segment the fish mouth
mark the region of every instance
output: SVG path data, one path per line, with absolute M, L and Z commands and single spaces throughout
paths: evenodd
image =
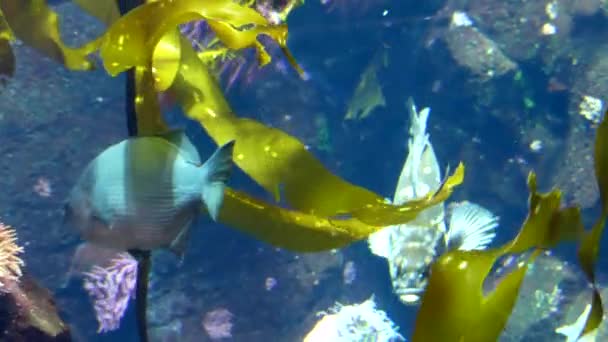
M 404 289 L 406 290 L 399 291 L 399 297 L 402 302 L 407 305 L 415 305 L 419 303 L 421 299 L 422 293 L 423 291 L 419 289 Z

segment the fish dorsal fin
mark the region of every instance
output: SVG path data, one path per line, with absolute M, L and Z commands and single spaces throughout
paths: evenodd
M 446 243 L 449 250 L 457 249 L 462 250 L 478 250 L 485 249 L 492 241 L 496 234 L 495 230 L 498 225 L 499 218 L 488 210 L 476 204 L 465 201 L 463 202 L 450 204 L 451 213 L 449 223 L 449 229 L 446 235 Z
M 225 185 L 229 178 L 234 164 L 232 158 L 234 145 L 234 141 L 230 141 L 216 150 L 212 156 L 203 164 L 203 179 L 202 198 L 211 217 L 215 221 L 218 217 L 220 208 L 223 201 Z
M 440 174 L 438 162 L 426 131 L 427 122 L 430 112 L 430 108 L 424 108 L 418 112 L 411 98 L 409 98 L 407 105 L 410 118 L 410 122 L 408 144 L 408 153 L 398 180 L 393 201 L 393 203 L 398 205 L 410 200 L 418 199 L 427 194 L 438 189 L 440 185 Z
M 183 129 L 173 129 L 166 132 L 154 135 L 164 139 L 170 143 L 176 146 L 185 159 L 195 164 L 200 165 L 201 163 L 200 157 L 197 149 L 192 143 Z

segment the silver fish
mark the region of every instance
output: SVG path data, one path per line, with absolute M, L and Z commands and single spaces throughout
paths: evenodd
M 203 165 L 195 148 L 182 131 L 172 131 L 162 135 L 130 138 L 108 147 L 89 163 L 74 186 L 65 204 L 65 220 L 75 228 L 86 241 L 105 247 L 122 250 L 148 250 L 167 248 L 179 255 L 183 255 L 189 235 L 190 226 L 200 212 L 200 207 L 204 204 L 212 219 L 216 220 L 223 201 L 225 183 L 229 178 L 233 164 L 232 157 L 234 141 L 221 146 Z
M 410 304 L 418 303 L 427 284 L 430 267 L 440 254 L 450 249 L 471 250 L 485 249 L 493 240 L 499 219 L 489 211 L 478 205 L 466 201 L 451 205 L 448 230 L 446 226 L 446 216 L 443 202 L 423 211 L 412 221 L 406 224 L 387 227 L 369 237 L 368 244 L 373 253 L 388 260 L 393 289 L 403 303 Z M 410 124 L 408 146 L 408 154 L 398 181 L 394 197 L 392 203 L 399 204 L 421 198 L 438 190 L 442 181 L 438 162 L 426 130 L 426 124 L 430 111 L 427 107 L 418 112 L 412 100 L 408 99 L 408 108 L 410 115 Z

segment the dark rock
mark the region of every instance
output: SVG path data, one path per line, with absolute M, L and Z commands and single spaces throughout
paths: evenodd
M 59 342 L 65 342 L 72 341 L 69 327 L 59 316 L 55 302 L 50 291 L 38 284 L 36 280 L 25 274 L 18 283 L 13 281 L 3 280 L 4 286 L 3 290 L 0 294 L 0 340 L 13 342 L 28 341 L 44 342 L 48 341 Z

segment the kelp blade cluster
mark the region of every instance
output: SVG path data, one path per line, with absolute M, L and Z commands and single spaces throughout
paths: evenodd
M 589 281 L 593 286 L 593 297 L 591 310 L 584 329 L 582 335 L 589 334 L 593 332 L 599 326 L 602 321 L 604 309 L 599 290 L 596 282 L 595 269 L 600 250 L 602 237 L 608 215 L 608 112 L 605 113 L 602 121 L 598 127 L 594 149 L 594 158 L 595 174 L 599 189 L 600 194 L 601 212 L 591 230 L 585 233 L 578 251 L 578 256 L 579 262 Z
M 593 296 L 591 312 L 588 317 L 582 335 L 590 333 L 597 329 L 602 320 L 603 306 L 595 280 L 595 266 L 599 252 L 600 242 L 608 211 L 608 114 L 598 127 L 595 145 L 595 168 L 597 180 L 600 188 L 602 212 L 594 225 L 589 231 L 585 232 L 578 207 L 561 207 L 561 192 L 557 189 L 545 194 L 537 192 L 535 173 L 530 173 L 528 181 L 530 194 L 528 215 L 516 237 L 502 247 L 485 251 L 457 251 L 446 253 L 433 265 L 428 285 L 417 320 L 413 341 L 453 341 L 480 342 L 497 340 L 505 326 L 516 301 L 520 287 L 528 267 L 542 250 L 549 249 L 561 242 L 574 240 L 580 242 L 579 251 L 579 262 L 592 286 Z M 515 270 L 505 276 L 491 292 L 485 296 L 483 292 L 483 283 L 498 258 L 507 254 L 524 252 L 531 249 L 535 250 L 528 259 Z
M 271 204 L 262 202 L 235 191 L 227 197 L 220 218 L 224 222 L 275 245 L 301 251 L 312 251 L 339 247 L 362 238 L 385 226 L 411 220 L 423 209 L 447 198 L 455 186 L 462 182 L 464 167 L 460 166 L 451 178 L 447 179 L 441 191 L 420 201 L 398 207 L 388 206 L 380 196 L 343 180 L 330 172 L 295 138 L 279 130 L 268 127 L 257 121 L 238 117 L 232 111 L 216 82 L 187 40 L 178 34 L 177 25 L 193 19 L 222 17 L 218 0 L 212 3 L 217 13 L 200 6 L 158 6 L 162 1 L 142 6 L 118 20 L 108 31 L 100 48 L 104 63 L 111 73 L 123 71 L 131 67 L 144 68 L 153 71 L 156 88 L 163 90 L 170 83 L 170 91 L 189 117 L 199 122 L 211 137 L 220 145 L 235 139 L 235 163 L 278 200 L 282 197 L 295 210 L 285 210 Z M 237 20 L 227 22 L 234 26 L 243 25 L 243 18 L 251 17 L 250 25 L 259 26 L 255 34 L 266 33 L 283 45 L 287 27 L 272 27 L 262 16 L 250 14 L 251 9 L 227 1 L 231 13 L 240 8 L 246 13 Z M 256 46 L 259 42 L 252 43 L 251 32 L 233 30 L 230 35 L 244 34 L 240 46 Z M 253 221 L 244 219 L 243 211 L 264 219 Z M 296 241 L 289 236 L 296 232 L 301 238 Z M 185 0 L 170 3 L 191 3 Z M 351 219 L 337 219 L 345 215 Z M 259 54 L 264 55 L 263 50 L 258 49 Z M 218 35 L 223 42 L 225 36 Z
M 89 43 L 79 48 L 72 48 L 67 46 L 61 39 L 58 25 L 58 15 L 48 7 L 45 0 L 28 0 L 24 1 L 16 0 L 4 0 L 0 2 L 0 10 L 2 13 L 3 19 L 13 33 L 15 37 L 49 57 L 72 70 L 91 70 L 94 66 L 89 56 L 96 48 L 96 42 Z
M 8 25 L 8 24 L 0 12 L 0 61 L 3 61 L 0 64 L 0 77 L 13 77 L 15 70 L 15 57 L 11 47 L 10 42 L 14 40 L 14 36 Z
M 349 183 L 331 173 L 294 137 L 250 119 L 240 118 L 233 114 L 218 85 L 189 43 L 179 34 L 178 25 L 193 20 L 206 20 L 226 47 L 237 49 L 252 47 L 257 50 L 261 65 L 267 63 L 270 57 L 256 38 L 261 34 L 268 35 L 280 45 L 294 68 L 301 71 L 286 47 L 287 25 L 272 25 L 255 10 L 228 0 L 216 0 L 205 2 L 194 0 L 158 1 L 150 2 L 136 8 L 123 17 L 115 18 L 116 12 L 107 1 L 95 4 L 84 0 L 78 2 L 85 10 L 111 24 L 105 34 L 80 48 L 68 48 L 59 38 L 56 15 L 44 1 L 34 0 L 19 1 L 9 0 L 3 3 L 2 10 L 17 18 L 28 18 L 36 29 L 29 33 L 16 23 L 16 31 L 9 20 L 8 26 L 16 32 L 16 37 L 31 45 L 72 69 L 81 70 L 93 67 L 87 63 L 90 52 L 98 50 L 107 70 L 112 76 L 135 67 L 137 94 L 135 104 L 140 132 L 144 134 L 154 134 L 166 129 L 158 104 L 156 91 L 167 90 L 172 92 L 189 117 L 198 121 L 219 145 L 236 138 L 235 162 L 254 180 L 274 195 L 277 201 L 282 197 L 294 210 L 285 210 L 273 204 L 262 202 L 237 191 L 230 192 L 221 215 L 222 221 L 270 243 L 299 251 L 314 251 L 337 247 L 361 239 L 385 226 L 409 221 L 425 208 L 446 199 L 464 177 L 464 168 L 461 164 L 454 174 L 447 178 L 440 191 L 421 200 L 396 207 L 385 204 L 383 198 L 368 190 Z M 263 226 L 241 219 L 241 213 L 246 210 L 260 218 L 266 218 Z M 293 231 L 302 237 L 297 242 L 290 237 Z M 83 62 L 78 64 L 67 60 Z

